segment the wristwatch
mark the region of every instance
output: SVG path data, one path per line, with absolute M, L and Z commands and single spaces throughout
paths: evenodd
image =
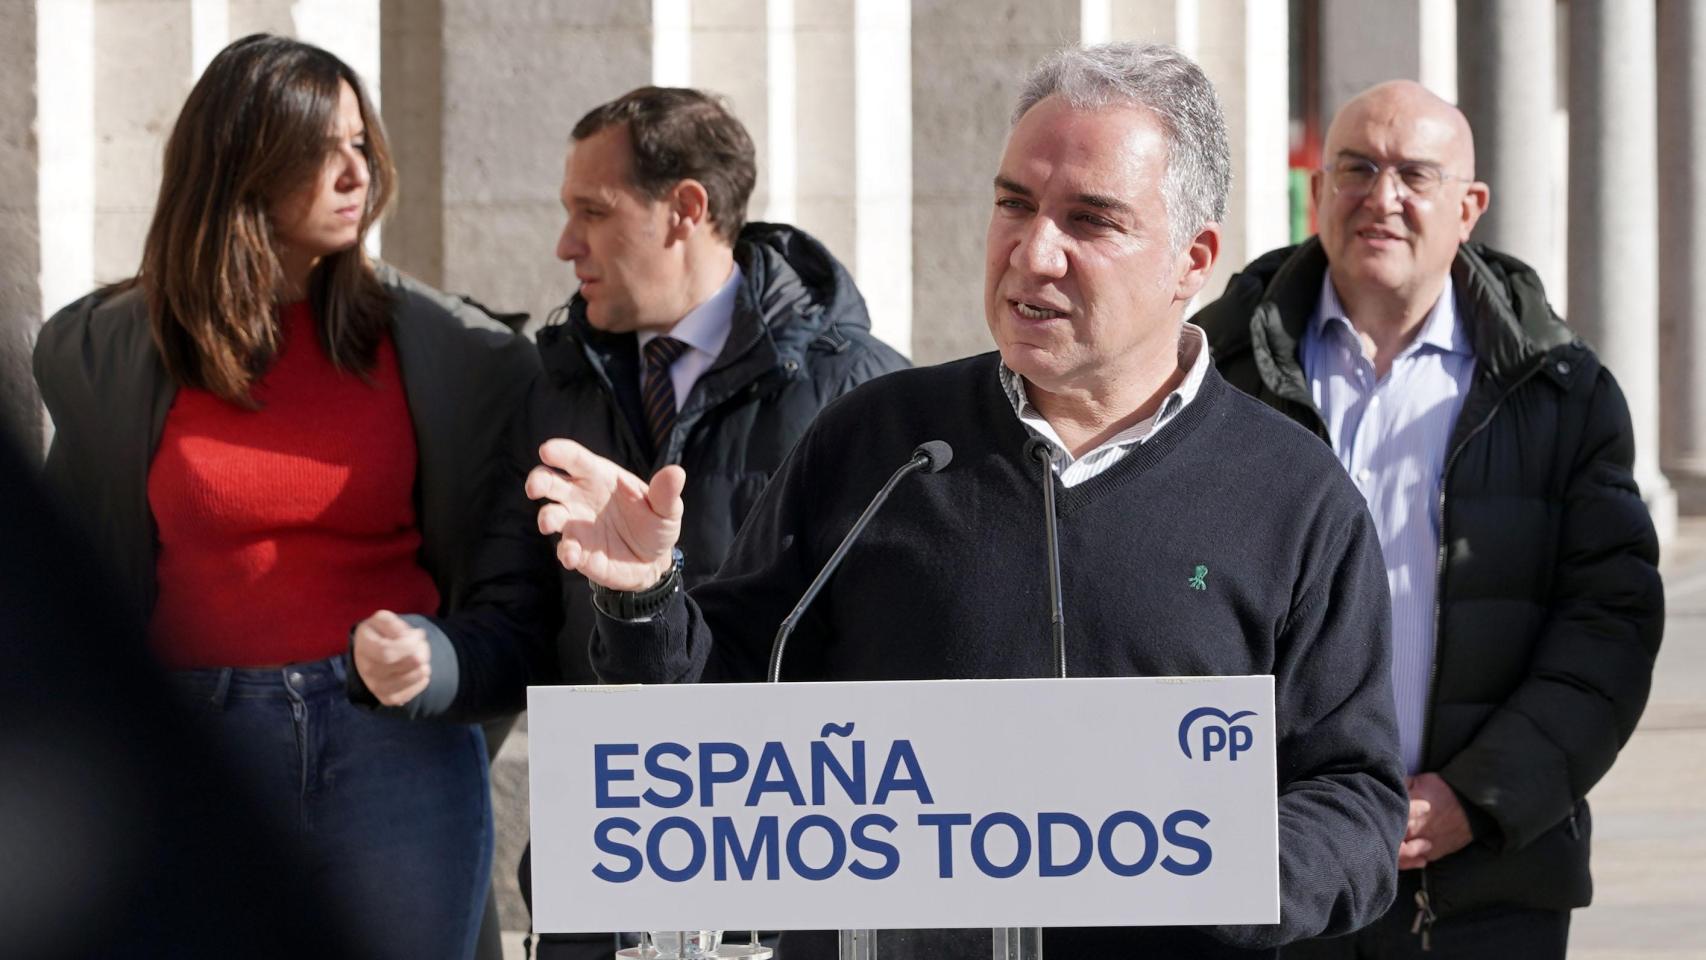
M 597 584 L 592 584 L 592 596 L 595 607 L 607 616 L 617 620 L 632 621 L 647 620 L 661 612 L 668 604 L 671 598 L 681 589 L 683 578 L 684 555 L 677 546 L 672 552 L 672 561 L 669 571 L 656 584 L 640 591 L 613 590 Z

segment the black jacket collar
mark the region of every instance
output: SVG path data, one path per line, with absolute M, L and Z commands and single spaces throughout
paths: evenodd
M 33 357 L 44 401 L 69 443 L 58 440 L 48 462 L 56 487 L 82 495 L 117 560 L 134 612 L 145 620 L 153 609 L 157 532 L 147 500 L 147 473 L 177 392 L 153 342 L 141 290 L 102 289 L 66 307 L 43 327 Z M 466 508 L 479 463 L 537 369 L 535 354 L 508 327 L 467 303 L 426 286 L 380 262 L 374 272 L 394 297 L 390 330 L 417 443 L 417 504 L 423 559 L 445 602 L 453 606 L 460 589 L 457 574 L 478 532 L 467 520 L 479 516 Z
M 1581 344 L 1551 309 L 1538 275 L 1522 261 L 1473 242 L 1462 245 L 1452 266 L 1452 277 L 1461 308 L 1460 314 L 1483 376 L 1494 385 L 1508 385 L 1522 379 L 1554 348 Z M 1328 262 L 1317 237 L 1298 245 L 1272 252 L 1253 262 L 1233 283 L 1255 284 L 1258 291 L 1243 339 L 1234 325 L 1218 320 L 1215 325 L 1226 337 L 1217 345 L 1224 354 L 1247 346 L 1264 382 L 1276 395 L 1308 403 L 1309 393 L 1302 368 L 1299 351 L 1304 331 L 1315 309 Z M 1208 314 L 1219 306 L 1218 302 L 1203 311 Z M 1229 288 L 1228 299 L 1238 296 Z
M 844 267 L 816 240 L 799 229 L 780 224 L 748 223 L 742 230 L 733 249 L 745 279 L 737 294 L 730 335 L 720 356 L 705 373 L 682 415 L 706 408 L 765 377 L 803 378 L 806 354 L 816 341 L 832 345 L 839 337 L 836 327 L 870 328 L 864 301 Z M 586 321 L 585 302 L 576 294 L 560 311 L 564 321 L 547 325 L 537 336 L 544 366 L 554 381 L 561 384 L 589 378 L 609 389 L 608 358 L 621 339 L 633 334 L 609 334 L 595 329 Z

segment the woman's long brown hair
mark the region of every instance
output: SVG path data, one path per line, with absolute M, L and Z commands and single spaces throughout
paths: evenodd
M 145 290 L 153 336 L 168 373 L 178 385 L 204 388 L 234 403 L 254 407 L 250 386 L 272 363 L 280 346 L 276 304 L 283 277 L 270 210 L 280 200 L 316 181 L 327 159 L 328 140 L 338 114 L 341 80 L 356 92 L 364 124 L 370 184 L 356 245 L 322 258 L 311 275 L 307 291 L 326 350 L 337 368 L 363 374 L 371 370 L 388 321 L 391 298 L 366 261 L 361 242 L 390 199 L 396 176 L 382 125 L 356 73 L 326 50 L 286 38 L 257 34 L 233 42 L 214 58 L 192 90 L 167 141 L 159 199 L 146 239 L 137 283 Z

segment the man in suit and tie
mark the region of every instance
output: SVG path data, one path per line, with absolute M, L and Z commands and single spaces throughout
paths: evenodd
M 902 355 L 872 336 L 864 302 L 846 268 L 818 241 L 792 225 L 746 222 L 746 207 L 757 176 L 753 144 L 743 125 L 715 97 L 693 89 L 642 87 L 593 109 L 574 126 L 559 197 L 567 216 L 555 255 L 572 264 L 580 288 L 537 337 L 544 369 L 517 421 L 500 479 L 502 499 L 477 556 L 472 599 L 454 619 L 378 612 L 353 631 L 352 699 L 401 707 L 414 716 L 482 721 L 523 709 L 527 684 L 595 683 L 587 649 L 596 619 L 587 580 L 557 563 L 522 486 L 544 440 L 566 436 L 643 475 L 678 464 L 693 477 L 683 494 L 694 515 L 682 532 L 687 584 L 710 579 L 772 473 L 823 406 L 866 380 L 908 365 Z M 539 958 L 610 957 L 616 942 L 606 935 L 542 941 Z

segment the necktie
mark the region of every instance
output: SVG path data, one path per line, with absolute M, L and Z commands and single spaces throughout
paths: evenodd
M 677 418 L 677 406 L 670 370 L 672 363 L 690 348 L 685 342 L 668 337 L 657 337 L 648 342 L 643 350 L 642 403 L 654 450 L 660 453 L 665 450 L 668 438 Z

